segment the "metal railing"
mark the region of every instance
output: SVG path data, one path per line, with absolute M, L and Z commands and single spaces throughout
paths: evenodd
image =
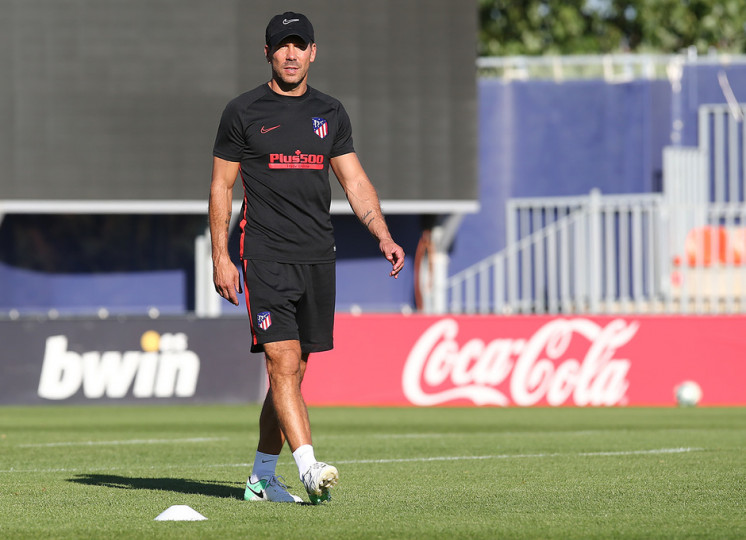
M 553 201 L 512 200 L 509 206 L 509 228 L 519 239 L 510 243 L 506 249 L 449 278 L 450 311 L 455 312 L 478 313 L 597 313 L 615 311 L 644 310 L 646 303 L 663 296 L 659 278 L 665 264 L 661 223 L 664 200 L 661 195 L 605 196 L 596 191 L 585 197 L 559 198 Z
M 540 314 L 579 313 L 603 314 L 626 313 L 746 313 L 746 205 L 738 203 L 682 204 L 672 207 L 661 194 L 622 196 L 603 196 L 595 192 L 581 199 L 578 205 L 539 229 L 532 230 L 502 251 L 450 277 L 448 281 L 449 311 L 455 313 Z M 690 229 L 680 244 L 671 243 L 674 216 L 699 225 Z M 545 214 L 547 209 L 539 203 L 530 207 L 527 201 L 518 201 L 512 218 L 520 221 L 527 214 Z
M 596 189 L 587 196 L 513 199 L 506 204 L 507 248 L 448 278 L 445 296 L 451 313 L 598 313 L 746 313 L 746 129 L 744 105 L 731 103 L 724 105 L 707 105 L 700 107 L 699 148 L 668 147 L 664 151 L 663 194 L 602 195 Z

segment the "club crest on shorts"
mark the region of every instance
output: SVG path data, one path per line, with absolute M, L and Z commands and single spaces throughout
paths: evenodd
M 315 117 L 311 119 L 313 120 L 313 125 L 314 133 L 322 139 L 326 137 L 328 133 L 328 128 L 327 121 L 322 118 Z
M 257 314 L 257 324 L 259 328 L 266 331 L 270 327 L 272 323 L 271 319 L 271 315 L 269 311 L 265 311 Z

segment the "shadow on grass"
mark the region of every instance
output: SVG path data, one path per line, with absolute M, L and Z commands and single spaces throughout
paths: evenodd
M 230 483 L 215 481 L 201 481 L 173 478 L 149 478 L 129 477 L 105 474 L 81 474 L 67 480 L 79 484 L 121 489 L 137 489 L 167 491 L 188 494 L 197 494 L 222 498 L 243 499 L 244 489 L 242 482 L 238 488 L 235 483 Z

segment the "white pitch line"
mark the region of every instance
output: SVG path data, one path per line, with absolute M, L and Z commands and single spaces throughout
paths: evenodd
M 47 448 L 77 446 L 108 446 L 154 444 L 187 443 L 193 443 L 223 441 L 229 440 L 229 437 L 205 437 L 203 438 L 166 439 L 141 439 L 98 441 L 78 441 L 19 444 L 15 447 L 26 448 Z M 548 432 L 544 431 L 498 432 L 474 432 L 467 435 L 480 437 L 491 436 L 501 437 L 537 435 L 541 436 L 572 435 L 596 435 L 601 432 L 611 432 L 617 430 L 600 429 L 598 430 L 565 431 Z M 464 433 L 410 433 L 404 434 L 400 433 L 378 434 L 368 435 L 374 439 L 419 439 L 457 437 L 464 437 Z M 353 435 L 326 435 L 323 439 L 360 438 L 359 434 Z
M 434 432 L 412 433 L 385 433 L 369 434 L 364 437 L 374 439 L 417 439 L 465 437 L 494 437 L 499 438 L 529 436 L 550 437 L 563 436 L 596 436 L 600 434 L 617 434 L 626 430 L 604 428 L 602 429 L 572 430 L 558 430 L 554 431 L 542 430 L 534 431 L 530 430 L 522 431 L 490 431 L 460 432 Z M 354 433 L 352 434 L 328 434 L 323 436 L 324 440 L 360 438 L 360 434 Z M 679 432 L 692 432 L 694 428 L 666 428 L 657 431 L 666 433 Z
M 705 449 L 701 448 L 665 448 L 663 449 L 645 450 L 609 452 L 586 452 L 577 454 L 580 456 L 617 456 L 638 455 L 661 454 L 668 454 L 683 453 L 695 451 L 701 451 Z
M 568 456 L 571 457 L 578 456 L 583 457 L 606 456 L 624 456 L 658 454 L 670 454 L 683 453 L 704 450 L 701 448 L 667 448 L 662 449 L 621 451 L 595 452 L 588 452 L 573 454 L 551 453 L 527 454 L 507 454 L 475 456 L 447 456 L 423 458 L 407 458 L 371 460 L 364 460 L 336 461 L 333 463 L 346 464 L 360 464 L 421 462 L 474 460 L 548 458 Z
M 611 432 L 615 430 L 602 430 L 564 431 L 524 431 L 516 432 L 494 431 L 484 431 L 464 433 L 463 432 L 433 433 L 408 433 L 386 434 L 375 434 L 369 435 L 370 438 L 377 439 L 418 439 L 463 437 L 467 435 L 470 437 L 504 437 L 527 436 L 547 436 L 568 435 L 572 436 L 579 435 L 596 435 L 602 432 Z M 323 438 L 346 438 L 353 437 L 356 435 L 327 435 Z
M 462 461 L 500 459 L 536 459 L 562 457 L 599 457 L 644 455 L 677 454 L 692 452 L 704 451 L 704 448 L 688 447 L 667 448 L 640 450 L 570 453 L 505 454 L 474 456 L 446 456 L 411 458 L 374 459 L 366 460 L 334 460 L 333 464 L 375 464 L 433 462 L 440 461 Z M 64 472 L 71 473 L 91 471 L 100 472 L 109 472 L 121 470 L 140 470 L 189 469 L 190 465 L 185 464 L 141 467 L 117 467 L 95 468 L 18 469 L 13 468 L 0 470 L 0 474 L 9 473 L 55 473 Z M 193 466 L 201 469 L 208 468 L 250 467 L 251 463 L 234 463 L 232 464 L 213 464 Z
M 227 440 L 227 438 L 184 438 L 182 439 L 137 439 L 123 440 L 101 441 L 79 441 L 63 442 L 24 444 L 15 445 L 21 448 L 46 448 L 59 447 L 82 446 L 109 446 L 132 445 L 187 443 L 196 443 L 222 441 Z

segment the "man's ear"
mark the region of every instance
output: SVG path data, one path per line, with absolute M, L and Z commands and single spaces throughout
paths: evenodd
M 271 62 L 270 50 L 268 45 L 265 45 L 264 48 L 265 60 L 266 58 L 267 62 Z

